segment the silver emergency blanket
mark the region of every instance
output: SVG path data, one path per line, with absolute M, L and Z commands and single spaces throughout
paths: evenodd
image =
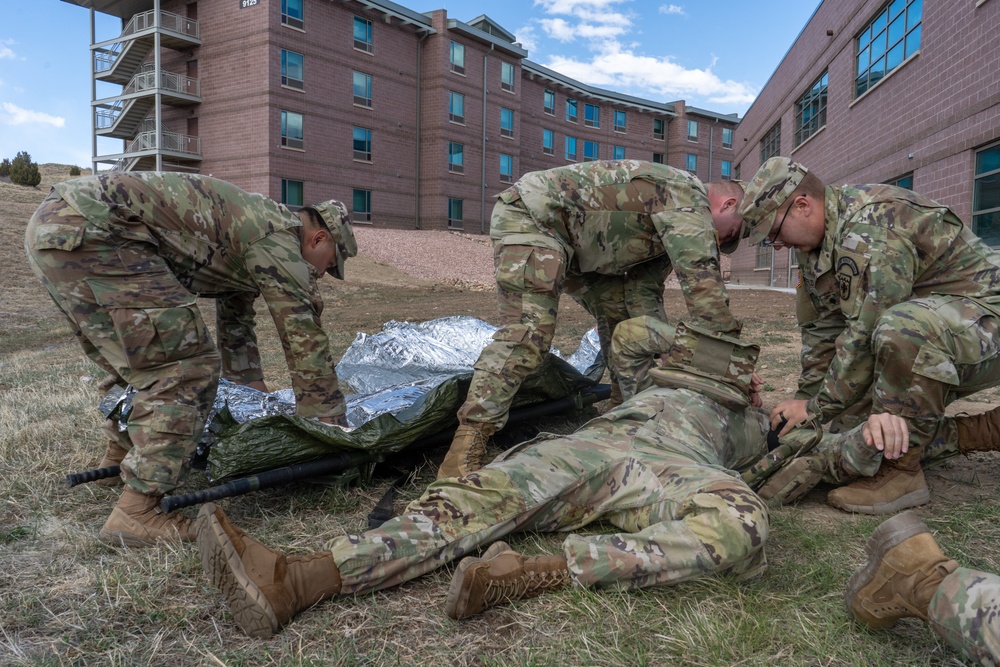
M 211 448 L 212 477 L 219 478 L 288 464 L 346 448 L 399 450 L 411 441 L 447 427 L 464 397 L 464 390 L 452 386 L 464 379 L 466 384 L 480 353 L 497 329 L 476 317 L 454 316 L 418 323 L 390 321 L 376 334 L 359 333 L 336 367 L 346 397 L 348 429 L 330 426 L 295 416 L 295 400 L 291 388 L 268 393 L 222 380 L 197 453 L 203 455 Z M 526 396 L 518 395 L 515 405 L 559 398 L 580 387 L 598 382 L 604 370 L 596 329 L 591 329 L 582 339 L 577 351 L 566 360 L 554 348 L 537 376 L 526 381 Z M 119 428 L 125 430 L 133 392 L 131 388 L 110 392 L 99 407 L 106 417 L 119 420 Z

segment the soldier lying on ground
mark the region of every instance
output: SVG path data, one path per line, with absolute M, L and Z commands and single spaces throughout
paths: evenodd
M 25 244 L 30 265 L 66 317 L 89 358 L 108 372 L 114 382 L 137 388 L 127 432 L 119 432 L 114 422 L 105 422 L 109 445 L 100 467 L 119 464 L 126 488 L 100 533 L 101 541 L 139 547 L 177 535 L 188 542 L 195 537 L 191 521 L 179 514 L 158 514 L 159 498 L 177 486 L 188 458 L 194 452 L 216 392 L 219 376 L 266 391 L 254 329 L 254 298 L 262 295 L 272 315 L 285 352 L 300 415 L 343 425 L 346 410 L 328 340 L 319 321 L 323 305 L 315 282 L 324 272 L 343 279 L 345 260 L 358 251 L 343 203 L 332 200 L 292 213 L 285 206 L 214 178 L 186 174 L 117 172 L 58 183 L 28 223 Z M 218 299 L 218 350 L 195 304 L 197 296 Z
M 910 447 L 887 452 L 879 475 L 830 492 L 828 502 L 842 510 L 875 514 L 889 513 L 928 502 L 929 495 L 920 462 L 975 451 L 1000 449 L 1000 409 L 960 422 L 944 418 L 945 407 L 955 399 L 1000 384 L 1000 257 L 948 208 L 911 191 L 887 185 L 827 186 L 801 165 L 782 157 L 766 160 L 748 185 L 740 207 L 750 243 L 794 248 L 798 253 L 803 286 L 798 291 L 798 317 L 802 332 L 802 371 L 797 398 L 779 403 L 771 413 L 771 424 L 787 419 L 786 431 L 810 418 L 825 423 L 853 409 L 855 413 L 886 412 L 906 418 L 911 435 Z
M 483 468 L 462 477 L 438 479 L 399 516 L 364 534 L 335 537 L 323 552 L 301 557 L 271 550 L 229 522 L 221 509 L 208 503 L 198 513 L 198 544 L 206 574 L 223 593 L 239 627 L 252 636 L 268 637 L 302 610 L 334 595 L 352 595 L 395 586 L 493 543 L 481 557 L 467 557 L 459 563 L 446 600 L 445 612 L 457 620 L 497 604 L 531 596 L 566 585 L 633 588 L 680 582 L 721 572 L 744 578 L 764 571 L 768 518 L 765 503 L 735 471 L 749 468 L 767 453 L 768 416 L 763 410 L 749 406 L 750 383 L 759 348 L 682 323 L 661 367 L 649 372 L 663 387 L 653 385 L 568 436 L 545 434 L 509 450 Z M 821 437 L 844 449 L 842 463 L 854 474 L 873 474 L 878 468 L 881 447 L 898 448 L 906 436 L 904 420 L 887 415 L 874 415 L 854 430 L 836 437 L 800 427 L 786 437 L 790 443 Z M 567 532 L 560 555 L 525 557 L 497 540 L 513 532 Z M 574 532 L 601 519 L 621 529 L 619 534 L 584 535 Z
M 466 401 L 457 414 L 460 425 L 438 475 L 442 478 L 464 475 L 483 466 L 488 438 L 505 425 L 513 397 L 525 378 L 539 366 L 554 337 L 560 293 L 568 293 L 596 319 L 601 348 L 607 361 L 612 332 L 620 321 L 643 314 L 666 320 L 663 307 L 664 282 L 672 269 L 676 274 L 692 321 L 712 331 L 737 336 L 741 325 L 731 312 L 720 268 L 719 248 L 730 254 L 739 242 L 742 220 L 736 212 L 743 191 L 739 183 L 726 181 L 706 185 L 687 172 L 663 165 L 632 160 L 591 162 L 529 173 L 499 196 L 491 217 L 501 326 L 478 359 Z M 612 405 L 621 402 L 617 378 L 612 374 Z
M 907 511 L 884 522 L 876 529 L 866 545 L 869 560 L 849 579 L 845 599 L 849 612 L 859 621 L 874 629 L 891 628 L 900 618 L 917 617 L 929 622 L 933 631 L 968 659 L 992 666 L 1000 664 L 1000 575 L 962 567 L 944 555 L 925 524 L 915 512 Z

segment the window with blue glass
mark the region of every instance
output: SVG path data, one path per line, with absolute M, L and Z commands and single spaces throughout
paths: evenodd
M 304 182 L 296 180 L 282 179 L 281 184 L 281 203 L 291 206 L 304 206 Z
M 281 146 L 288 148 L 300 149 L 304 148 L 303 119 L 303 115 L 299 113 L 281 110 Z
M 903 62 L 918 51 L 920 47 L 922 24 L 922 0 L 894 0 L 885 6 L 855 39 L 856 50 L 855 97 L 859 97 L 874 86 Z
M 500 112 L 500 132 L 503 137 L 513 138 L 514 134 L 514 113 L 511 109 L 501 108 Z
M 372 76 L 361 72 L 353 71 L 353 104 L 368 108 L 372 107 Z
M 595 161 L 599 159 L 599 143 L 591 141 L 584 141 L 584 161 Z
M 813 84 L 805 94 L 795 104 L 795 147 L 799 146 L 826 125 L 828 77 L 828 72 L 824 72 Z
M 505 154 L 500 154 L 500 165 L 499 169 L 500 175 L 500 182 L 509 183 L 513 182 L 513 156 Z
M 462 174 L 464 171 L 464 145 L 456 142 L 449 142 L 448 164 L 449 172 Z
M 372 134 L 371 130 L 365 128 L 353 127 L 353 159 L 360 161 L 370 162 L 372 158 L 371 138 Z
M 451 40 L 449 54 L 450 70 L 455 73 L 465 75 L 465 48 L 462 44 L 452 41 Z
M 465 119 L 464 108 L 465 96 L 462 94 L 454 92 L 449 92 L 449 121 L 457 123 L 464 124 Z
M 354 48 L 369 53 L 373 53 L 373 26 L 371 21 L 360 17 L 354 16 L 353 36 L 354 40 Z
M 577 104 L 577 100 L 573 99 L 566 99 L 566 120 L 572 122 L 577 122 L 578 115 Z
M 589 104 L 585 104 L 585 126 L 597 128 L 600 127 L 600 110 L 599 106 Z
M 303 18 L 303 0 L 282 0 L 281 5 L 281 20 L 282 24 L 301 29 L 304 25 Z
M 614 110 L 614 130 L 618 132 L 626 132 L 626 112 L 622 110 Z
M 282 49 L 281 54 L 281 85 L 293 88 L 300 90 L 304 90 L 303 67 L 303 55 L 295 52 Z
M 991 246 L 1000 246 L 1000 143 L 996 143 L 976 152 L 973 197 L 972 230 Z
M 720 170 L 721 180 L 732 180 L 732 165 L 731 161 L 722 160 Z
M 613 146 L 613 159 L 618 160 L 625 159 L 625 146 Z
M 543 112 L 550 115 L 554 115 L 556 101 L 555 100 L 555 93 L 550 90 L 545 90 L 543 96 Z
M 543 129 L 543 153 L 547 155 L 554 155 L 554 132 L 551 130 Z
M 565 159 L 569 161 L 575 161 L 577 158 L 577 139 L 574 137 L 566 136 L 565 141 Z
M 686 154 L 686 169 L 694 174 L 697 170 L 697 155 L 691 154 Z

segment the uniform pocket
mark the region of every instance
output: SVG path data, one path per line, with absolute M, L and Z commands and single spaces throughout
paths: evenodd
M 28 242 L 30 246 L 37 250 L 57 250 L 70 251 L 80 246 L 83 242 L 85 229 L 80 225 L 69 225 L 53 223 L 36 224 L 32 229 L 32 235 Z

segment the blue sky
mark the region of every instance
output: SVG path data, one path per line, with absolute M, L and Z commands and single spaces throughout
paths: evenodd
M 485 13 L 515 36 L 529 52 L 529 59 L 583 82 L 660 102 L 683 99 L 691 105 L 719 112 L 744 114 L 818 4 L 818 0 L 598 0 L 452 0 L 396 0 L 419 13 L 444 7 L 452 18 L 465 21 Z M 38 163 L 54 162 L 90 166 L 91 153 L 89 51 L 90 37 L 89 10 L 58 0 L 0 1 L 0 159 L 26 149 Z M 117 20 L 106 18 L 98 24 L 98 40 L 116 35 Z M 114 151 L 101 145 L 101 153 Z

